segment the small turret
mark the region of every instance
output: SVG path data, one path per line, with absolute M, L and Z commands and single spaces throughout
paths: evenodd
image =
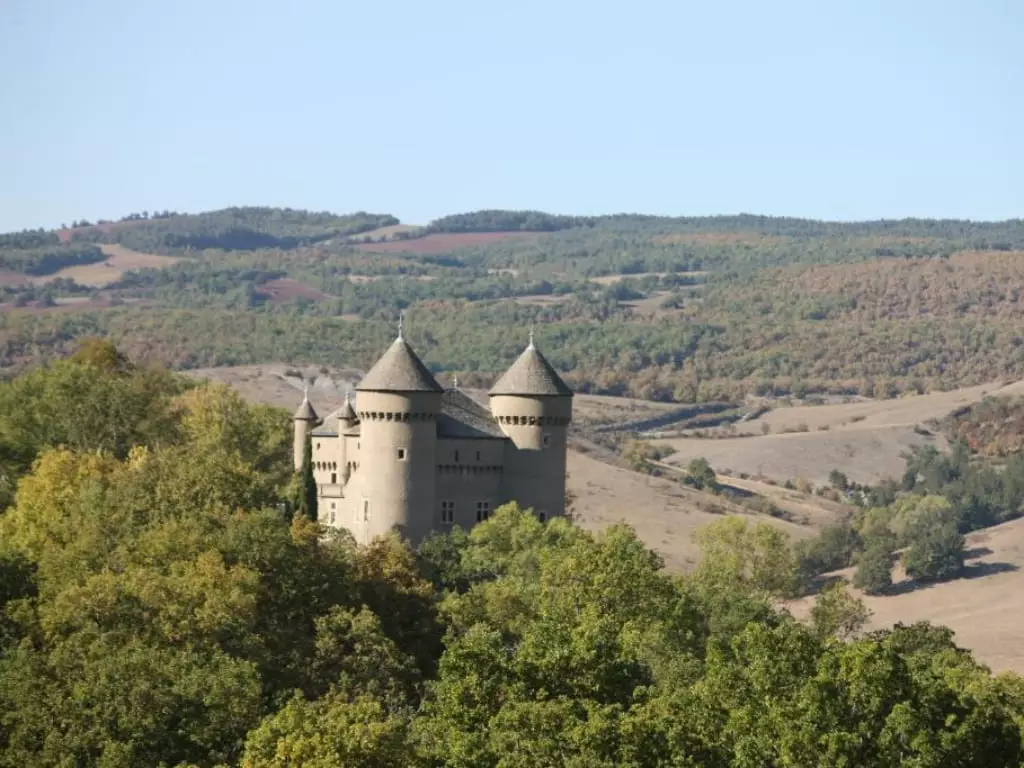
M 306 444 L 314 427 L 318 421 L 318 417 L 308 398 L 308 387 L 305 387 L 303 399 L 293 417 L 294 427 L 294 439 L 293 454 L 295 472 L 301 471 Z

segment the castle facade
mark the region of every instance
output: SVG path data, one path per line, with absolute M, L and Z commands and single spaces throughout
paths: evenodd
M 318 488 L 318 514 L 322 524 L 348 529 L 361 544 L 394 528 L 415 543 L 432 531 L 458 526 L 469 529 L 503 503 L 514 500 L 543 519 L 565 514 L 567 431 L 572 418 L 572 392 L 531 340 L 526 349 L 490 390 L 487 408 L 456 387 L 443 389 L 399 332 L 398 338 L 357 385 L 355 403 L 348 396 L 343 407 L 320 420 L 306 396 L 294 416 L 294 458 L 297 472 L 301 467 L 307 439 L 311 441 L 314 478 Z

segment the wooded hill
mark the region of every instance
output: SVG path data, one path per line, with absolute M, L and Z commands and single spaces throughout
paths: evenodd
M 113 242 L 144 252 L 187 254 L 187 258 L 166 268 L 131 271 L 92 297 L 88 313 L 5 312 L 0 320 L 0 364 L 11 367 L 62 353 L 80 333 L 109 334 L 130 351 L 173 365 L 241 364 L 281 360 L 365 366 L 379 353 L 400 311 L 407 310 L 417 348 L 434 369 L 452 371 L 484 385 L 515 353 L 506 329 L 535 325 L 549 357 L 583 390 L 682 401 L 730 400 L 753 394 L 855 393 L 882 396 L 1024 376 L 1023 299 L 1015 286 L 1024 284 L 1024 228 L 1024 223 L 912 220 L 841 223 L 743 215 L 690 218 L 639 216 L 565 217 L 530 211 L 485 211 L 444 217 L 419 230 L 387 235 L 394 216 L 363 214 L 349 216 L 263 208 L 240 208 L 191 216 L 169 213 L 77 227 L 63 248 L 90 247 L 86 240 Z M 55 298 L 91 292 L 55 283 L 48 287 L 0 287 L 0 298 L 31 305 L 46 290 Z M 0 253 L 51 247 L 56 234 L 31 232 L 0 239 Z M 383 227 L 370 243 L 349 241 L 349 234 Z M 127 300 L 134 306 L 98 313 L 95 307 Z

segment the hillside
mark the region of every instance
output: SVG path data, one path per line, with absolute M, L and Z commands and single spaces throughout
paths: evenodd
M 894 569 L 895 594 L 874 597 L 858 593 L 872 613 L 868 628 L 887 629 L 898 623 L 908 624 L 919 621 L 927 621 L 947 626 L 955 632 L 956 642 L 971 650 L 995 671 L 1013 671 L 1024 675 L 1024 645 L 1020 642 L 1024 626 L 1018 606 L 1024 583 L 1024 520 L 1017 520 L 971 534 L 967 537 L 969 558 L 965 577 L 942 583 L 924 586 L 907 581 L 900 567 Z M 795 616 L 805 617 L 810 609 L 812 597 L 786 604 Z M 828 575 L 852 578 L 853 568 Z
M 755 216 L 663 217 L 632 215 L 573 217 L 530 211 L 483 211 L 443 217 L 423 227 L 405 227 L 390 215 L 314 213 L 287 209 L 234 208 L 200 214 L 135 214 L 117 222 L 83 223 L 67 230 L 0 235 L 0 302 L 10 312 L 0 339 L 0 367 L 14 367 L 67 350 L 82 332 L 109 335 L 128 350 L 162 363 L 190 367 L 265 363 L 285 359 L 363 365 L 401 311 L 406 311 L 421 353 L 437 371 L 458 372 L 469 385 L 487 385 L 513 354 L 502 329 L 535 327 L 547 350 L 578 391 L 672 402 L 742 401 L 749 396 L 833 394 L 886 398 L 905 392 L 932 392 L 1024 376 L 1024 350 L 1019 333 L 1024 304 L 1014 286 L 1024 281 L 1024 223 L 911 220 L 841 223 Z M 90 298 L 72 318 L 60 300 Z
M 722 428 L 701 431 L 709 437 L 688 436 L 651 440 L 676 451 L 665 460 L 671 464 L 683 466 L 694 457 L 705 457 L 716 469 L 770 478 L 779 482 L 801 478 L 818 485 L 827 483 L 829 473 L 838 467 L 853 481 L 872 484 L 902 472 L 903 457 L 912 447 L 932 445 L 941 450 L 947 446 L 946 437 L 935 422 L 946 419 L 950 414 L 996 398 L 1024 393 L 1024 381 L 1005 384 L 1000 382 L 949 391 L 884 400 L 864 400 L 842 404 L 777 407 L 756 418 Z

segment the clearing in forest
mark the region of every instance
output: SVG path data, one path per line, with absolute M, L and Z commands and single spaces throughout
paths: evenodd
M 51 274 L 33 278 L 32 282 L 38 285 L 44 284 L 58 278 L 72 279 L 80 285 L 101 288 L 119 280 L 125 272 L 136 269 L 169 267 L 182 259 L 178 257 L 137 252 L 116 244 L 104 244 L 100 246 L 107 258 L 103 261 L 90 264 L 67 267 Z

